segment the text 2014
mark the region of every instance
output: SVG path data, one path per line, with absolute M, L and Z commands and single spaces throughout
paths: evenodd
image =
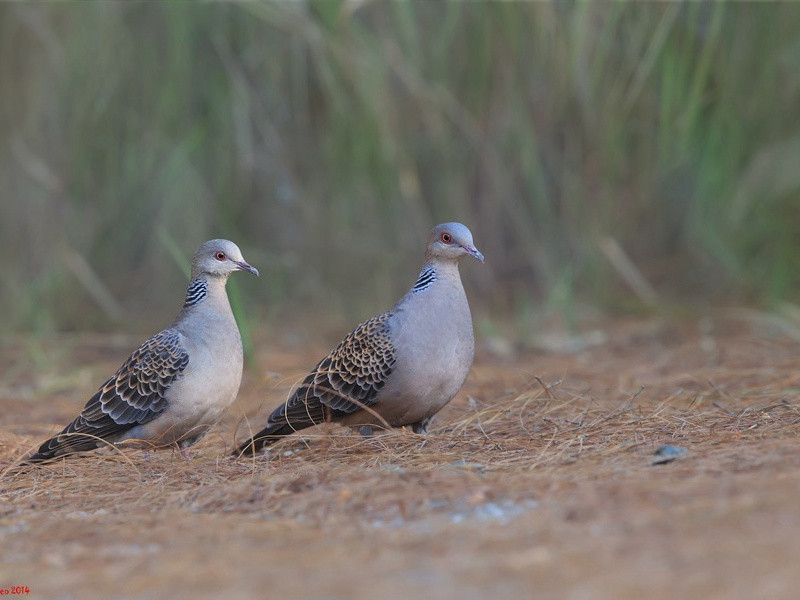
M 5 595 L 26 595 L 30 594 L 30 590 L 28 586 L 13 586 L 6 588 L 0 587 L 0 596 Z

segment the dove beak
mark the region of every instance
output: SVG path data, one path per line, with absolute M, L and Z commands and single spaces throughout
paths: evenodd
M 244 261 L 234 261 L 240 271 L 241 270 L 246 271 L 255 275 L 259 277 L 259 271 Z
M 478 249 L 473 246 L 461 246 L 464 251 L 471 256 L 475 258 L 483 263 L 484 261 L 484 256 Z

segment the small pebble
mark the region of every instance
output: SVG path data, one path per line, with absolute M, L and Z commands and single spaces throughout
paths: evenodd
M 652 465 L 666 464 L 667 463 L 685 458 L 688 454 L 687 448 L 683 447 L 668 445 L 661 445 L 655 452 L 651 461 Z

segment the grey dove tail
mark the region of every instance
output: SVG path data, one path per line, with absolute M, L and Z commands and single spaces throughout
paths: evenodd
M 55 437 L 43 442 L 37 451 L 25 461 L 25 464 L 35 464 L 47 461 L 69 452 L 70 451 L 64 452 L 61 444 L 59 444 Z
M 24 462 L 27 464 L 36 464 L 45 462 L 53 459 L 75 454 L 96 449 L 98 447 L 97 438 L 89 435 L 72 432 L 67 428 L 60 434 L 42 443 L 38 450 Z
M 37 452 L 25 460 L 23 464 L 34 464 L 43 462 L 52 459 L 56 455 L 41 452 Z
M 24 464 L 37 464 L 46 462 L 56 458 L 68 455 L 79 450 L 71 450 L 61 451 L 57 446 L 54 448 L 46 448 L 48 442 L 45 442 L 40 449 L 26 460 Z M 94 444 L 91 448 L 95 448 Z
M 66 449 L 55 443 L 52 448 L 48 446 L 52 440 L 49 441 L 44 443 L 37 452 L 28 458 L 24 463 L 31 464 L 37 464 L 52 460 L 52 459 L 69 455 L 75 453 L 96 448 L 96 444 L 87 445 L 87 448 L 76 448 L 74 447 Z
M 267 425 L 264 429 L 242 444 L 233 452 L 233 456 L 237 457 L 244 456 L 253 456 L 262 450 L 266 448 L 297 431 L 316 425 L 312 422 L 297 424 L 295 423 L 291 424 L 285 423 L 272 423 Z

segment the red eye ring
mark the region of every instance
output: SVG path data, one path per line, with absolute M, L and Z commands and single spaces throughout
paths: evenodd
M 445 243 L 451 243 L 452 241 L 452 236 L 448 233 L 446 232 L 441 234 L 441 240 Z
M 226 259 L 226 257 L 225 253 L 221 251 L 217 251 L 215 254 L 215 258 L 219 261 L 222 261 Z

